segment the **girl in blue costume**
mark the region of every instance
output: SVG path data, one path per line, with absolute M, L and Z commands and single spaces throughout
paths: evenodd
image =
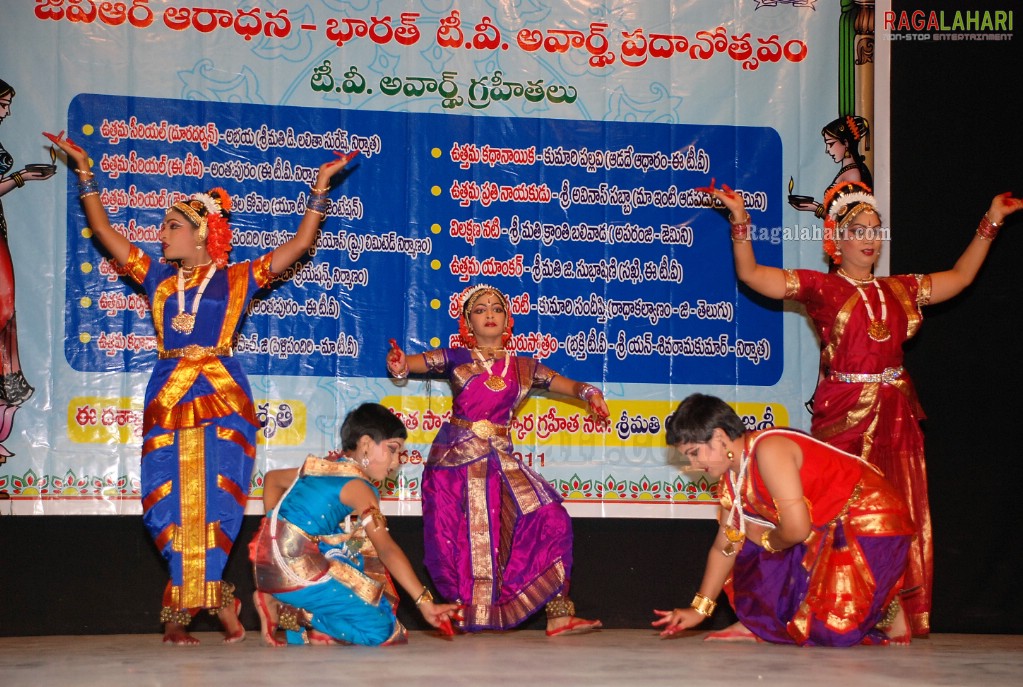
M 141 474 L 144 523 L 170 567 L 170 578 L 163 596 L 164 641 L 180 646 L 199 643 L 186 629 L 195 613 L 204 608 L 219 617 L 229 642 L 244 640 L 245 632 L 238 618 L 240 603 L 233 595 L 233 585 L 222 580 L 223 570 L 242 522 L 253 463 L 258 424 L 249 385 L 240 364 L 232 356 L 232 342 L 251 297 L 299 259 L 311 248 L 325 214 L 330 180 L 354 155 L 322 164 L 296 235 L 256 261 L 226 265 L 232 235 L 229 226 L 230 197 L 222 188 L 194 195 L 168 208 L 159 231 L 165 263 L 152 259 L 110 226 L 86 152 L 67 138 L 43 133 L 63 150 L 78 177 L 80 199 L 89 227 L 105 249 L 146 292 L 150 302 L 159 356 L 146 390 Z
M 341 430 L 342 453 L 333 453 L 324 458 L 309 456 L 301 468 L 269 471 L 264 482 L 264 503 L 267 514 L 250 547 L 257 589 L 254 595 L 265 643 L 271 646 L 302 643 L 380 645 L 406 642 L 407 632 L 396 617 L 397 596 L 391 574 L 408 593 L 428 623 L 451 635 L 450 619 L 458 619 L 456 604 L 435 604 L 431 593 L 418 579 L 404 553 L 390 536 L 379 508 L 379 494 L 371 480 L 382 481 L 396 466 L 408 434 L 402 422 L 382 405 L 367 402 L 346 415 Z M 286 642 L 277 637 L 277 628 L 285 630 Z

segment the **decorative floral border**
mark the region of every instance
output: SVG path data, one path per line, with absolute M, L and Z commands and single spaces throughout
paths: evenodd
M 709 502 L 717 500 L 717 482 L 710 483 L 704 476 L 693 482 L 680 476 L 668 480 L 653 480 L 643 476 L 638 481 L 618 479 L 611 474 L 600 480 L 583 479 L 575 473 L 570 479 L 552 479 L 551 484 L 566 500 L 575 502 L 626 501 L 676 502 L 683 501 Z M 100 498 L 123 499 L 141 498 L 141 485 L 139 479 L 126 475 L 80 476 L 70 469 L 62 476 L 38 475 L 31 469 L 21 475 L 0 474 L 0 492 L 5 492 L 11 497 L 37 497 L 41 499 L 91 499 Z M 421 492 L 421 481 L 419 477 L 409 478 L 402 475 L 374 483 L 384 498 L 419 499 Z M 250 482 L 249 492 L 250 498 L 261 498 L 263 491 L 265 473 L 255 472 Z

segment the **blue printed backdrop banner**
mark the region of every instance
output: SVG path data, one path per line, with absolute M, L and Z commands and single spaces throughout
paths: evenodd
M 336 447 L 340 420 L 358 402 L 382 401 L 402 417 L 411 434 L 400 470 L 381 485 L 391 513 L 417 513 L 422 462 L 451 405 L 447 384 L 417 378 L 399 386 L 387 377 L 384 358 L 393 337 L 410 353 L 456 344 L 458 293 L 483 281 L 509 293 L 515 324 L 514 348 L 565 375 L 602 386 L 612 412 L 609 423 L 596 422 L 579 401 L 537 393 L 520 409 L 512 430 L 519 456 L 558 487 L 576 516 L 713 517 L 713 483 L 683 467 L 664 443 L 663 421 L 680 399 L 699 389 L 733 402 L 750 427 L 810 424 L 802 405 L 816 382 L 817 344 L 800 313 L 758 297 L 735 280 L 727 218 L 696 188 L 725 183 L 743 194 L 755 226 L 754 251 L 763 264 L 823 268 L 816 217 L 796 209 L 793 191 L 818 199 L 842 163 L 825 155 L 820 128 L 839 114 L 843 13 L 839 3 L 674 1 L 670 2 L 285 2 L 195 7 L 157 0 L 111 3 L 23 0 L 5 9 L 0 78 L 15 90 L 0 130 L 13 170 L 56 162 L 54 176 L 1 185 L 10 269 L 0 271 L 11 306 L 3 343 L 4 380 L 23 374 L 31 394 L 4 391 L 0 487 L 20 513 L 139 513 L 139 462 L 143 394 L 157 346 L 146 300 L 95 242 L 78 202 L 76 182 L 39 132 L 63 130 L 89 151 L 112 225 L 155 259 L 160 258 L 159 226 L 166 208 L 185 195 L 220 186 L 232 195 L 233 260 L 257 258 L 289 238 L 298 226 L 318 166 L 339 151 L 360 153 L 339 178 L 315 250 L 252 302 L 235 348 L 252 384 L 262 428 L 248 510 L 259 513 L 263 473 Z

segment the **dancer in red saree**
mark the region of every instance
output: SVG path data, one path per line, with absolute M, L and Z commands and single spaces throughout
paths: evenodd
M 915 637 L 929 634 L 933 570 L 933 550 L 927 489 L 923 436 L 918 422 L 925 417 L 909 377 L 903 367 L 903 344 L 916 333 L 922 321 L 921 307 L 951 299 L 972 283 L 1006 217 L 1023 207 L 1023 201 L 1007 193 L 995 196 L 968 246 L 950 270 L 922 275 L 901 275 L 876 279 L 874 271 L 884 236 L 876 200 L 864 184 L 846 183 L 831 189 L 825 199 L 824 249 L 837 269 L 826 273 L 804 269 L 788 270 L 757 264 L 754 254 L 750 221 L 741 194 L 726 187 L 704 189 L 727 208 L 732 226 L 733 252 L 737 277 L 753 290 L 769 298 L 796 300 L 804 304 L 822 344 L 821 361 L 822 379 L 813 397 L 812 435 L 876 465 L 907 501 L 918 533 L 911 548 L 907 578 L 901 598 Z

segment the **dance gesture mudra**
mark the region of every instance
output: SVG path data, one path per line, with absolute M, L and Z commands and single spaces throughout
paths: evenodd
M 846 183 L 833 187 L 825 197 L 824 249 L 836 269 L 826 272 L 804 269 L 781 269 L 756 263 L 750 219 L 741 194 L 725 186 L 716 189 L 713 184 L 705 190 L 728 209 L 737 278 L 755 291 L 769 298 L 796 300 L 804 305 L 822 344 L 820 364 L 821 380 L 813 396 L 812 436 L 875 464 L 907 501 L 918 533 L 912 544 L 906 584 L 901 598 L 915 637 L 929 634 L 933 568 L 933 550 L 922 433 L 918 422 L 925 417 L 903 363 L 903 344 L 916 333 L 923 319 L 921 307 L 951 299 L 973 282 L 1006 217 L 1023 207 L 1023 200 L 1006 193 L 995 196 L 963 253 L 950 270 L 932 273 L 875 277 L 874 270 L 886 234 L 871 190 L 861 183 Z
M 69 138 L 43 133 L 64 152 L 78 179 L 79 197 L 90 229 L 103 247 L 145 291 L 150 303 L 159 354 L 145 393 L 141 480 L 144 523 L 171 570 L 160 613 L 166 643 L 192 646 L 199 641 L 186 630 L 193 616 L 203 608 L 219 616 L 229 643 L 243 640 L 246 632 L 237 618 L 241 603 L 233 594 L 234 586 L 221 576 L 241 524 L 255 455 L 257 420 L 249 384 L 240 364 L 232 356 L 232 341 L 252 296 L 300 258 L 311 248 L 327 209 L 330 180 L 354 155 L 342 155 L 321 165 L 304 214 L 294 236 L 257 260 L 229 264 L 231 198 L 223 188 L 197 193 L 167 209 L 159 228 L 164 263 L 144 252 L 111 227 L 87 153 Z
M 578 618 L 568 592 L 572 566 L 572 526 L 560 496 L 542 476 L 516 458 L 509 428 L 516 408 L 534 387 L 585 400 L 593 413 L 604 419 L 610 414 L 599 388 L 563 377 L 532 358 L 513 355 L 506 347 L 513 323 L 507 297 L 493 286 L 479 285 L 461 293 L 460 337 L 466 347 L 439 349 L 407 357 L 394 341 L 386 362 L 391 376 L 402 380 L 410 373 L 447 375 L 453 394 L 452 418 L 440 428 L 424 468 L 422 492 L 425 539 L 425 564 L 441 595 L 464 606 L 463 619 L 457 626 L 468 632 L 514 628 L 546 604 L 548 637 L 599 629 L 601 621 Z

